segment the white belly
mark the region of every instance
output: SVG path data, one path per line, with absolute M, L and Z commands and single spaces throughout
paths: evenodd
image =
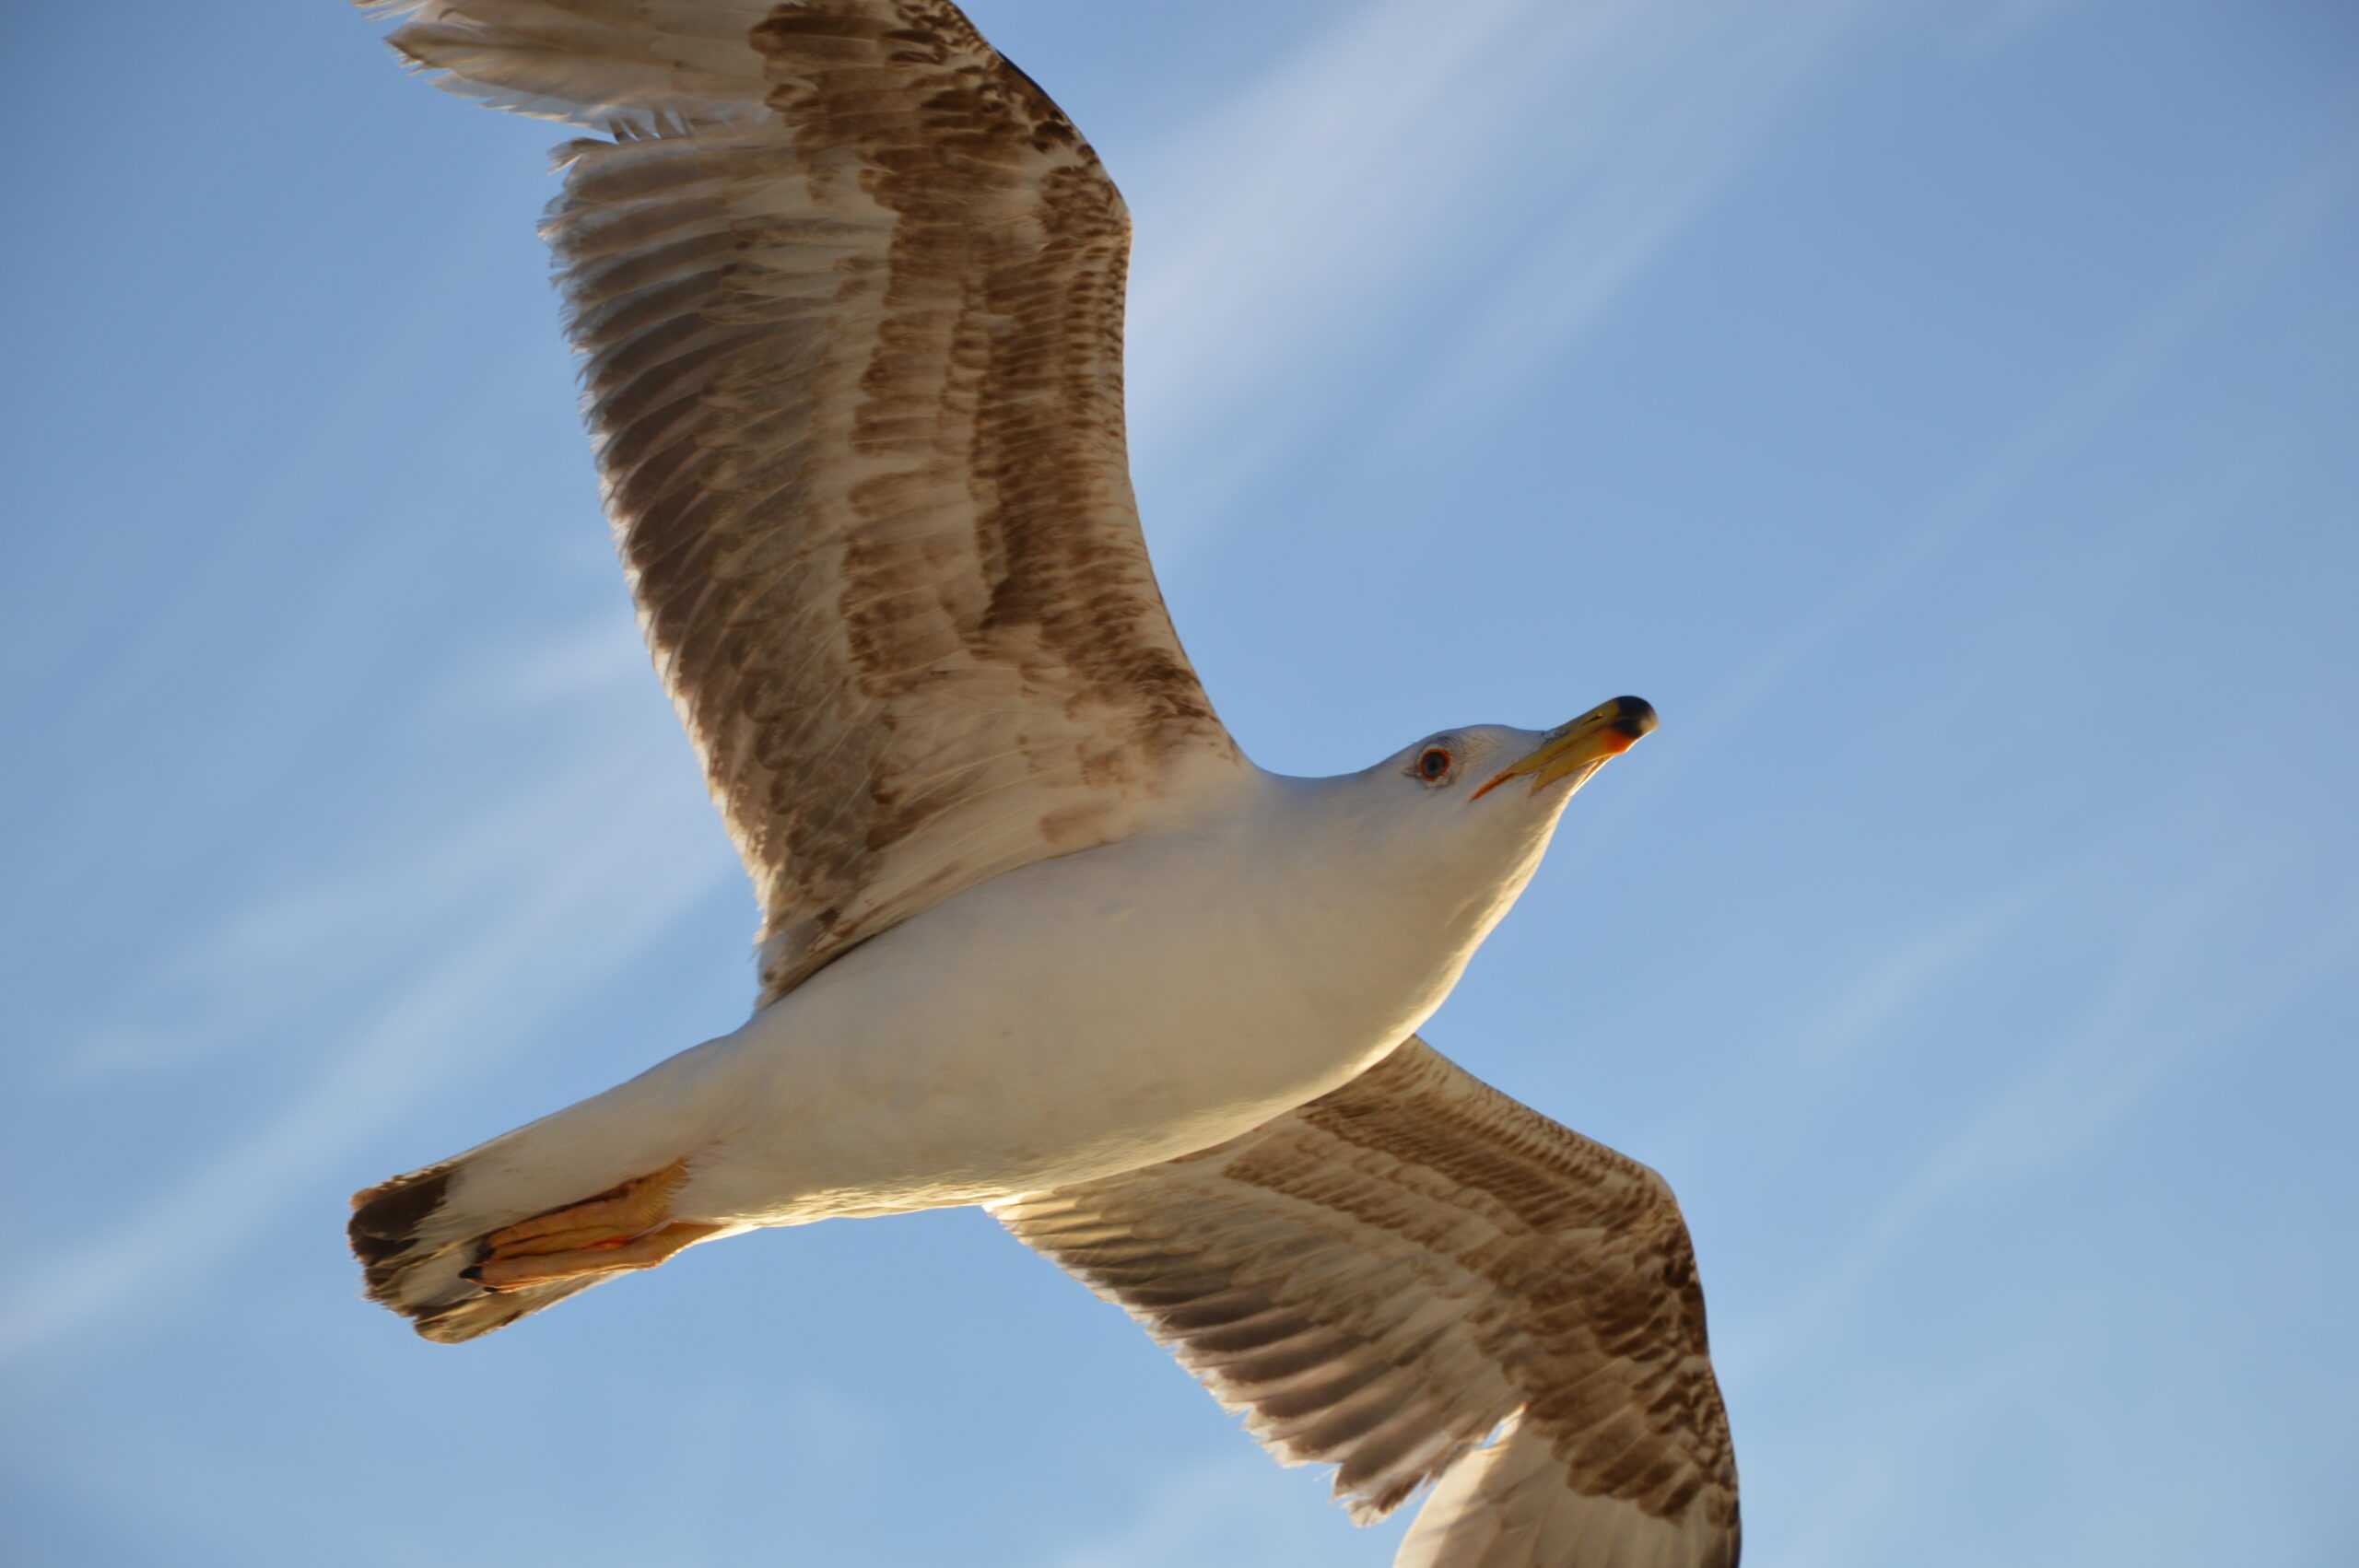
M 658 1121 L 674 1130 L 671 1152 L 648 1149 L 651 1169 L 692 1146 L 690 1181 L 674 1200 L 674 1216 L 706 1223 L 778 1224 L 837 1215 L 976 1202 L 1136 1167 L 1222 1141 L 1343 1082 L 1414 1030 L 1448 993 L 1479 932 L 1394 930 L 1348 891 L 1290 877 L 1240 879 L 1230 858 L 1181 838 L 1132 841 L 1033 866 L 962 895 L 852 951 L 728 1036 L 683 1053 L 629 1082 L 537 1125 L 540 1135 L 643 1140 Z

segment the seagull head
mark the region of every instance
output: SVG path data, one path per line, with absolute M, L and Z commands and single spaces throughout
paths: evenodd
M 1526 802 L 1551 820 L 1574 792 L 1609 761 L 1658 727 L 1656 710 L 1642 698 L 1615 697 L 1550 731 L 1538 731 L 1500 725 L 1479 725 L 1439 732 L 1415 743 L 1370 771 L 1371 779 L 1397 774 L 1418 787 L 1412 796 L 1472 808 L 1496 791 Z
M 1632 696 L 1609 700 L 1552 730 L 1533 731 L 1501 725 L 1477 725 L 1445 731 L 1418 741 L 1351 781 L 1366 813 L 1362 829 L 1375 839 L 1367 848 L 1413 876 L 1462 883 L 1479 899 L 1498 892 L 1510 901 L 1535 866 L 1567 801 L 1601 767 L 1655 729 L 1659 721 L 1651 705 Z

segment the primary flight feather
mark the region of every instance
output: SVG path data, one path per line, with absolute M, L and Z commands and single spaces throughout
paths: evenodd
M 1147 559 L 1128 482 L 1121 386 L 1127 214 L 1095 154 L 1051 101 L 944 0 L 434 0 L 402 5 L 393 44 L 447 89 L 599 133 L 561 148 L 565 188 L 547 216 L 606 501 L 651 650 L 762 898 L 761 1001 L 749 1022 L 608 1092 L 358 1197 L 351 1232 L 371 1293 L 437 1340 L 464 1340 L 690 1246 L 757 1226 L 973 1203 L 1138 1318 L 1286 1462 L 1330 1461 L 1356 1518 L 1377 1517 L 1434 1483 L 1399 1562 L 1445 1568 L 1728 1568 L 1739 1554 L 1735 1476 L 1684 1223 L 1661 1178 L 1477 1082 L 1414 1036 L 1532 873 L 1570 794 L 1655 723 L 1645 703 L 1620 697 L 1546 733 L 1482 724 L 1424 738 L 1360 774 L 1299 780 L 1255 768 L 1221 726 L 1171 628 Z

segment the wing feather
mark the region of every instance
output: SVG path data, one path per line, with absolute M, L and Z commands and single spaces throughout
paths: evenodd
M 1414 1039 L 1352 1082 L 1226 1144 L 1115 1176 L 1027 1196 L 996 1208 L 1009 1230 L 1132 1314 L 1285 1463 L 1336 1463 L 1335 1491 L 1360 1521 L 1386 1515 L 1426 1483 L 1437 1482 L 1397 1562 L 1438 1568 L 1734 1568 L 1741 1538 L 1733 1455 L 1708 1351 L 1692 1248 L 1675 1199 L 1655 1173 L 1518 1105 Z
M 1145 553 L 1129 483 L 1121 402 L 1121 324 L 1129 222 L 1118 192 L 1063 113 L 941 0 L 424 0 L 390 41 L 448 89 L 606 133 L 559 149 L 566 184 L 542 227 L 557 263 L 605 494 L 648 639 L 765 907 L 764 994 L 775 995 L 851 944 L 960 889 L 1021 865 L 1134 833 L 1204 765 L 1239 761 L 1174 636 Z

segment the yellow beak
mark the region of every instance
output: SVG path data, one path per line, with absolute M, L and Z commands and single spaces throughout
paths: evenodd
M 1660 721 L 1651 705 L 1636 696 L 1622 696 L 1609 701 L 1549 733 L 1539 746 L 1474 791 L 1473 800 L 1512 778 L 1530 776 L 1532 792 L 1571 774 L 1583 778 L 1657 728 Z

